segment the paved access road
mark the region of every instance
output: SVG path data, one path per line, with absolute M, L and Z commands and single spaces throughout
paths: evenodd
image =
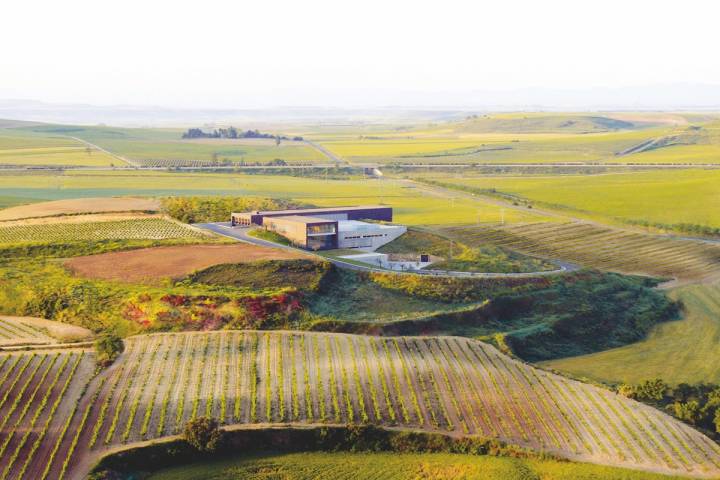
M 303 252 L 316 256 L 320 259 L 328 261 L 341 268 L 359 271 L 402 274 L 411 274 L 450 277 L 485 278 L 517 278 L 553 275 L 579 270 L 579 266 L 570 263 L 554 261 L 560 267 L 554 270 L 522 273 L 492 273 L 445 271 L 430 270 L 426 269 L 413 271 L 397 271 L 377 268 L 370 266 L 363 266 L 353 263 L 346 262 L 336 258 L 327 257 L 303 250 Z M 243 242 L 268 247 L 297 251 L 298 249 L 248 235 L 250 229 L 246 227 L 231 227 L 230 222 L 194 224 L 193 226 L 211 231 L 220 235 Z

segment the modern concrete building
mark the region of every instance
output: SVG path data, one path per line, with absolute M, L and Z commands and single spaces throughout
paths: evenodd
M 290 240 L 296 246 L 310 250 L 322 250 L 342 248 L 372 251 L 404 234 L 407 229 L 403 226 L 363 222 L 359 219 L 383 221 L 392 221 L 392 207 L 367 206 L 365 207 L 341 207 L 271 211 L 257 211 L 242 213 L 232 213 L 231 222 L 232 226 L 245 226 L 256 225 L 279 234 Z
M 338 222 L 338 248 L 348 249 L 355 248 L 369 251 L 373 251 L 406 233 L 407 229 L 406 226 L 377 224 L 351 220 Z
M 288 216 L 301 216 L 320 217 L 325 219 L 342 220 L 375 220 L 388 222 L 392 222 L 392 208 L 383 206 L 374 206 L 336 207 L 269 211 L 255 211 L 231 214 L 231 222 L 232 226 L 240 225 L 245 226 L 256 225 L 263 226 L 265 218 Z
M 310 250 L 317 250 L 334 249 L 338 248 L 338 221 L 308 216 L 299 215 L 293 216 L 268 217 L 264 219 L 263 226 L 268 230 L 279 234 L 290 240 L 295 245 Z

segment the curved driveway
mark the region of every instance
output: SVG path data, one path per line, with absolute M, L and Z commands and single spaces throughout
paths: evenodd
M 560 267 L 554 270 L 518 273 L 489 273 L 431 270 L 426 269 L 411 271 L 399 271 L 383 269 L 351 263 L 335 258 L 326 257 L 313 252 L 308 252 L 303 250 L 303 252 L 316 256 L 321 259 L 328 261 L 339 267 L 352 270 L 383 273 L 429 275 L 434 276 L 476 278 L 519 278 L 561 274 L 578 270 L 579 266 L 566 262 L 552 261 Z M 298 249 L 248 235 L 249 227 L 231 227 L 229 222 L 194 224 L 193 226 L 211 231 L 217 234 L 242 242 L 268 247 L 297 251 Z

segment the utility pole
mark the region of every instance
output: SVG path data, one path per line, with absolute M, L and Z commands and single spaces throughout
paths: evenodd
M 501 224 L 504 225 L 505 223 L 505 210 L 503 207 L 501 210 Z

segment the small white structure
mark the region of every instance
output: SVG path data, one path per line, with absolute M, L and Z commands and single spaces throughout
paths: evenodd
M 346 255 L 341 256 L 338 258 L 351 260 L 386 269 L 397 271 L 410 271 L 419 270 L 431 264 L 433 262 L 407 261 L 391 261 L 389 255 L 380 253 L 370 252 L 369 253 Z
M 407 230 L 406 226 L 380 224 L 351 220 L 338 220 L 338 248 L 343 249 L 356 248 L 368 251 L 373 251 L 403 235 Z

